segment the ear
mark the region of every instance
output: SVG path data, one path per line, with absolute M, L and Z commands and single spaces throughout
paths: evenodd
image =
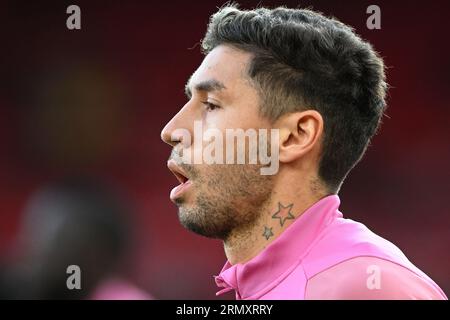
M 323 119 L 320 113 L 314 110 L 306 110 L 306 111 L 291 113 L 284 116 L 277 120 L 275 124 L 280 130 L 279 161 L 286 163 L 294 161 L 306 155 L 314 148 L 318 148 L 323 132 Z

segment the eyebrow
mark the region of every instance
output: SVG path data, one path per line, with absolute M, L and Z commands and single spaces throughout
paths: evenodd
M 212 79 L 208 80 L 202 81 L 194 85 L 194 89 L 197 91 L 210 92 L 216 91 L 220 91 L 226 89 L 225 85 L 221 82 L 215 79 Z M 192 96 L 192 92 L 190 86 L 190 80 L 189 80 L 185 87 L 185 92 L 186 96 L 190 98 Z

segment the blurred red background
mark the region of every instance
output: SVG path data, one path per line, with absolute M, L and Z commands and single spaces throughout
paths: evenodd
M 25 1 L 1 1 L 0 9 L 0 257 L 8 252 L 18 231 L 23 210 L 30 196 L 43 185 L 66 175 L 86 174 L 103 179 L 120 190 L 135 204 L 136 246 L 132 253 L 127 276 L 158 298 L 214 299 L 216 290 L 212 276 L 219 272 L 225 260 L 221 243 L 189 233 L 179 225 L 175 207 L 167 196 L 176 181 L 165 166 L 171 148 L 160 142 L 160 130 L 185 102 L 183 88 L 186 80 L 203 59 L 198 44 L 204 34 L 209 17 L 224 1 L 95 1 L 77 1 L 82 13 L 82 30 L 72 32 L 66 28 L 66 7 L 73 3 L 62 1 L 31 2 Z M 367 30 L 366 25 L 368 1 L 287 1 L 239 1 L 243 8 L 265 6 L 312 7 L 351 25 L 382 54 L 388 67 L 388 81 L 392 87 L 389 94 L 387 115 L 364 160 L 353 170 L 340 192 L 343 213 L 348 218 L 361 221 L 374 231 L 398 245 L 413 262 L 432 277 L 448 295 L 450 291 L 450 218 L 448 209 L 450 148 L 450 95 L 449 23 L 450 6 L 448 1 L 432 1 L 425 4 L 387 1 L 376 1 L 381 9 L 381 30 Z

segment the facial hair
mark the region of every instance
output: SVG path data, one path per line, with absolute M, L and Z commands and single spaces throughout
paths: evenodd
M 193 204 L 188 206 L 184 198 L 177 199 L 176 203 L 179 208 L 178 214 L 180 222 L 186 229 L 206 237 L 220 239 L 226 241 L 233 231 L 239 229 L 243 230 L 248 229 L 255 225 L 262 213 L 264 206 L 269 202 L 273 187 L 273 176 L 261 175 L 260 171 L 261 165 L 223 164 L 216 164 L 203 166 L 204 170 L 194 165 L 178 163 L 188 174 L 196 189 L 196 196 Z M 177 160 L 177 155 L 173 152 L 171 158 Z

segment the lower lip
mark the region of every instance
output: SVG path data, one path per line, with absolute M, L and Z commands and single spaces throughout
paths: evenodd
M 170 196 L 171 200 L 174 200 L 178 198 L 189 189 L 192 184 L 193 183 L 189 180 L 175 187 L 171 190 Z

